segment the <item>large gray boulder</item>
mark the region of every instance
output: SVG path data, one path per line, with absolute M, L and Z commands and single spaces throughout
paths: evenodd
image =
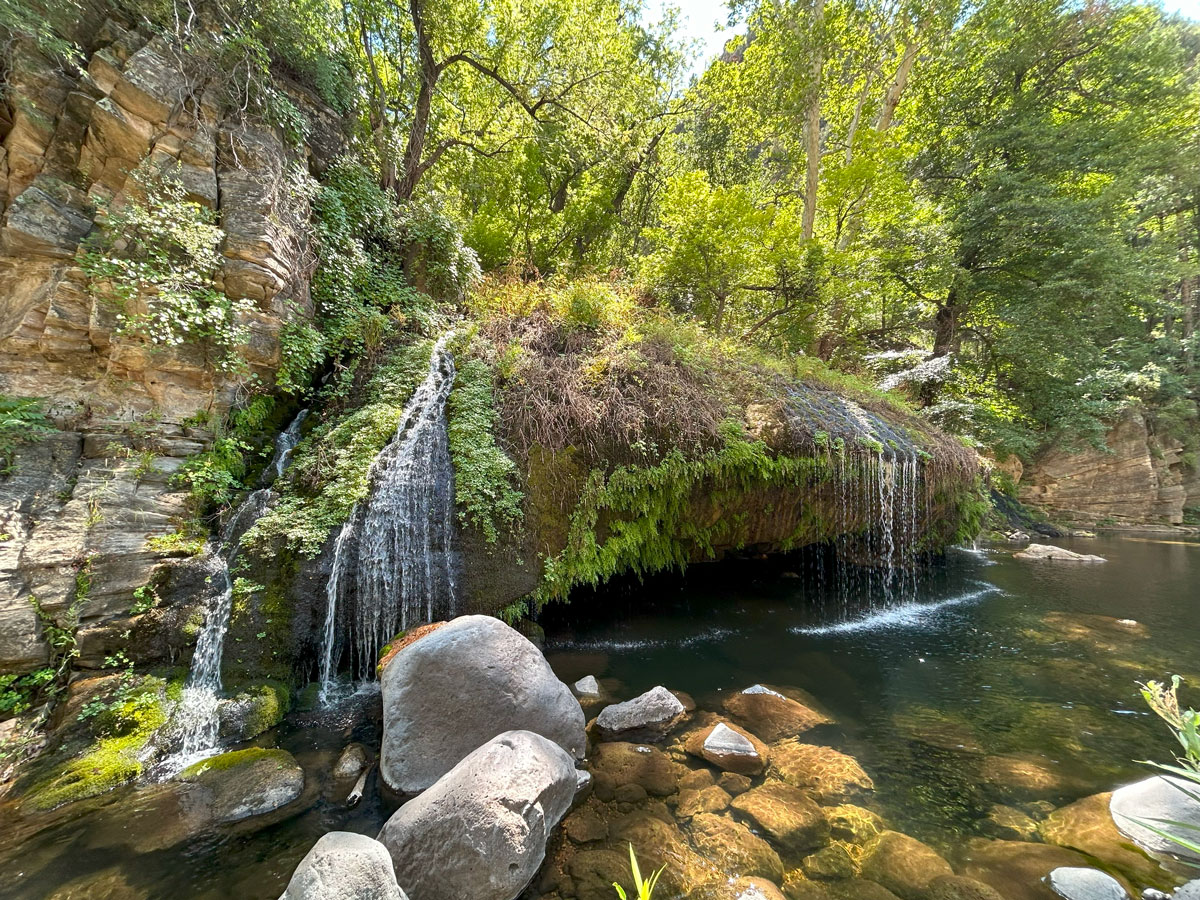
M 1174 834 L 1194 843 L 1200 826 L 1200 802 L 1194 797 L 1200 797 L 1200 785 L 1172 776 L 1156 775 L 1114 791 L 1109 804 L 1110 813 L 1119 830 L 1147 850 L 1171 854 L 1194 861 L 1200 860 L 1200 854 L 1187 849 L 1157 833 L 1154 828 Z M 1186 827 L 1166 823 L 1182 823 Z
M 428 788 L 466 756 L 498 734 L 513 730 L 527 730 L 548 738 L 576 758 L 582 758 L 586 744 L 584 712 L 568 686 L 557 679 L 541 652 L 523 636 L 496 618 L 476 615 L 457 618 L 404 648 L 385 666 L 381 678 L 384 718 L 380 771 L 388 785 L 401 793 L 415 793 Z
M 398 881 L 418 900 L 512 900 L 521 893 L 541 865 L 550 833 L 569 809 L 576 792 L 576 772 L 572 756 L 555 743 L 530 731 L 510 731 L 495 737 L 463 759 L 429 789 L 400 808 L 384 826 L 378 838 L 391 854 Z
M 408 900 L 397 883 L 390 856 L 383 844 L 367 836 L 349 832 L 334 831 L 324 835 L 300 862 L 280 900 Z
M 637 697 L 627 701 L 605 707 L 598 716 L 596 724 L 602 738 L 607 741 L 655 742 L 663 739 L 666 735 L 686 714 L 685 708 L 680 700 L 665 687 L 657 686 Z

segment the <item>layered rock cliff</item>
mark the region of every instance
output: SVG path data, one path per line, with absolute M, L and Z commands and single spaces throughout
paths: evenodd
M 1066 449 L 1052 446 L 1043 452 L 1022 474 L 1019 490 L 1020 500 L 1060 516 L 1091 523 L 1104 522 L 1182 524 L 1187 509 L 1200 507 L 1200 472 L 1185 456 L 1183 447 L 1177 440 L 1152 432 L 1143 413 L 1129 409 L 1107 433 L 1104 448 Z
M 164 554 L 147 541 L 175 532 L 186 501 L 169 477 L 214 437 L 208 426 L 242 398 L 252 380 L 272 385 L 280 357 L 279 334 L 285 320 L 312 316 L 307 280 L 313 257 L 307 243 L 307 206 L 288 187 L 288 170 L 318 168 L 340 144 L 337 122 L 329 111 L 295 84 L 278 85 L 303 109 L 311 127 L 308 144 L 297 146 L 276 129 L 224 107 L 185 51 L 125 18 L 88 9 L 76 24 L 75 39 L 84 52 L 81 68 L 51 58 L 23 38 L 10 44 L 0 134 L 0 394 L 44 398 L 58 434 L 18 450 L 14 474 L 0 485 L 0 672 L 34 669 L 48 659 L 47 627 L 79 628 L 80 666 L 97 666 L 120 645 L 136 590 L 150 584 Z M 102 225 L 107 214 L 140 197 L 134 171 L 147 163 L 178 178 L 189 200 L 211 209 L 223 233 L 215 287 L 237 303 L 238 326 L 245 331 L 237 374 L 220 372 L 202 345 L 157 346 L 120 332 L 117 310 L 91 289 L 79 259 L 81 245 Z

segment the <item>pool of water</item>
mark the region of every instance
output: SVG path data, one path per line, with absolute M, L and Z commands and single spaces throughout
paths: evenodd
M 893 826 L 945 849 L 986 828 L 987 813 L 1006 792 L 984 782 L 988 756 L 1025 756 L 1059 776 L 1065 797 L 1100 792 L 1147 774 L 1135 760 L 1171 758 L 1174 740 L 1141 700 L 1136 682 L 1200 672 L 1200 543 L 1151 538 L 1095 538 L 1061 542 L 1073 549 L 1106 557 L 1106 564 L 1015 560 L 1011 550 L 951 550 L 945 563 L 921 576 L 914 591 L 890 600 L 863 578 L 855 590 L 839 589 L 815 560 L 751 561 L 692 567 L 686 575 L 606 588 L 546 615 L 547 657 L 564 680 L 591 674 L 617 680 L 620 696 L 632 696 L 657 684 L 692 693 L 701 708 L 719 710 L 722 694 L 759 682 L 803 688 L 819 700 L 839 722 L 820 738 L 857 757 L 877 784 L 877 803 Z
M 1138 680 L 1200 673 L 1200 541 L 1099 538 L 1067 542 L 1071 548 L 1108 557 L 1108 563 L 1091 565 L 1015 560 L 1010 551 L 956 552 L 889 600 L 875 579 L 860 577 L 839 587 L 816 556 L 697 565 L 686 574 L 611 585 L 544 613 L 548 657 L 560 676 L 570 681 L 592 673 L 627 698 L 658 684 L 691 693 L 703 709 L 718 709 L 723 694 L 758 682 L 803 688 L 838 719 L 819 738 L 856 756 L 877 784 L 875 803 L 895 827 L 947 850 L 986 828 L 986 816 L 998 797 L 981 774 L 989 756 L 1032 758 L 1061 777 L 1067 798 L 1102 791 L 1146 773 L 1135 759 L 1170 758 L 1173 740 L 1137 695 Z M 47 815 L 26 817 L 0 807 L 1 898 L 119 900 L 150 898 L 277 898 L 296 864 L 321 834 L 338 828 L 374 835 L 394 806 L 380 799 L 373 773 L 363 803 L 351 810 L 342 802 L 349 787 L 327 777 L 338 751 L 353 739 L 378 747 L 377 703 L 356 714 L 296 717 L 255 743 L 286 748 L 303 764 L 308 780 L 304 809 L 281 820 L 250 820 L 180 840 L 177 809 L 160 787 L 128 789 Z

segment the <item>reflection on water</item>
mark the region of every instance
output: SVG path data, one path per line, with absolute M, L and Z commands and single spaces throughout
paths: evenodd
M 610 587 L 546 612 L 547 657 L 568 682 L 592 673 L 628 698 L 659 683 L 694 694 L 703 708 L 717 709 L 724 694 L 759 682 L 803 688 L 839 719 L 821 738 L 858 758 L 877 784 L 877 804 L 893 826 L 946 849 L 990 828 L 995 806 L 1030 810 L 1029 775 L 1052 780 L 1062 802 L 1144 775 L 1134 759 L 1170 757 L 1171 736 L 1143 707 L 1135 682 L 1198 669 L 1200 544 L 1099 539 L 1073 542 L 1072 548 L 1109 557 L 1102 567 L 1015 560 L 1007 553 L 951 552 L 945 565 L 921 577 L 912 601 L 882 612 L 828 580 L 822 590 L 823 561 L 816 557 L 696 566 L 686 575 Z M 0 808 L 1 898 L 277 898 L 297 862 L 322 833 L 339 828 L 374 835 L 392 808 L 380 800 L 373 773 L 363 803 L 351 810 L 342 803 L 351 785 L 333 782 L 328 774 L 339 750 L 353 739 L 378 748 L 377 723 L 327 714 L 296 718 L 255 743 L 279 745 L 297 757 L 309 779 L 302 811 L 280 821 L 251 820 L 190 837 L 182 831 L 178 798 L 163 786 L 119 793 L 30 820 Z M 377 699 L 362 698 L 376 717 Z

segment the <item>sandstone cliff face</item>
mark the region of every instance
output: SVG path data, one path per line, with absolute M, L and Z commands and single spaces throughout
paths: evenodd
M 306 280 L 310 253 L 301 224 L 308 220 L 308 208 L 286 192 L 285 168 L 318 165 L 340 142 L 332 113 L 285 84 L 314 126 L 309 148 L 292 148 L 273 129 L 227 116 L 184 52 L 126 22 L 89 13 L 78 29 L 87 60 L 82 71 L 68 71 L 23 40 L 12 44 L 0 134 L 0 393 L 43 398 L 60 434 L 19 451 L 15 474 L 0 483 L 0 672 L 29 670 L 46 662 L 45 618 L 70 626 L 80 622 L 81 665 L 99 665 L 125 629 L 134 590 L 148 583 L 162 556 L 147 547 L 147 538 L 172 532 L 185 502 L 168 480 L 186 458 L 209 445 L 211 433 L 185 424 L 199 412 L 224 413 L 253 376 L 272 384 L 280 353 L 279 335 L 286 318 L 312 316 Z M 190 198 L 215 210 L 225 235 L 218 286 L 231 298 L 253 301 L 243 316 L 250 338 L 238 351 L 248 366 L 237 378 L 218 374 L 200 347 L 155 348 L 115 333 L 116 312 L 90 294 L 76 255 L 81 242 L 96 228 L 99 204 L 118 206 L 135 193 L 129 173 L 144 160 L 173 167 Z
M 1152 434 L 1143 415 L 1132 410 L 1125 413 L 1107 434 L 1105 450 L 1090 449 L 1074 452 L 1052 447 L 1042 454 L 1024 474 L 1019 493 L 1023 502 L 1045 508 L 1051 512 L 1092 522 L 1110 519 L 1131 523 L 1179 524 L 1183 522 L 1185 509 L 1200 505 L 1200 477 L 1184 463 L 1181 444 Z

